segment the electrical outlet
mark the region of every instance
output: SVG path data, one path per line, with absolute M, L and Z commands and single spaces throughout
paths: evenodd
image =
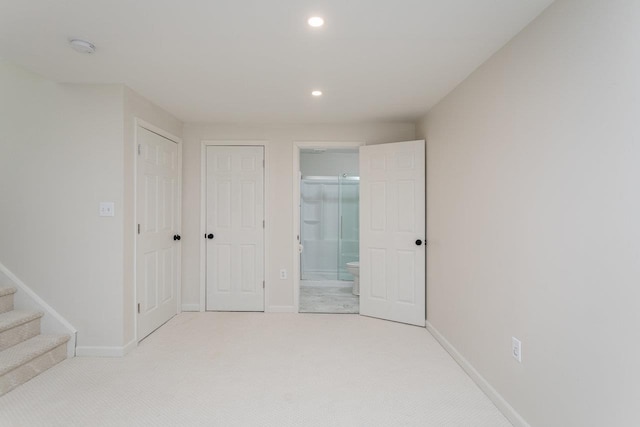
M 287 270 L 285 269 L 281 269 L 280 272 L 280 279 L 287 279 Z
M 512 355 L 514 359 L 520 363 L 522 362 L 522 346 L 521 341 L 514 337 L 512 337 Z

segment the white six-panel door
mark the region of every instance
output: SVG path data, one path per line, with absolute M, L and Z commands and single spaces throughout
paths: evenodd
M 178 144 L 142 127 L 137 127 L 138 152 L 137 161 L 137 187 L 136 204 L 138 229 L 136 249 L 136 290 L 138 305 L 138 340 L 142 339 L 177 313 L 178 295 L 179 247 L 180 241 L 173 238 L 179 234 L 180 185 L 179 174 L 179 152 Z
M 264 311 L 264 149 L 260 146 L 208 146 L 206 150 L 206 218 L 206 263 L 206 309 L 216 311 Z
M 425 326 L 425 182 L 425 141 L 404 142 L 360 147 L 360 313 L 364 315 L 421 326 Z

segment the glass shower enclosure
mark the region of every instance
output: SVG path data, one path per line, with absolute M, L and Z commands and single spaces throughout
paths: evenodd
M 346 271 L 346 263 L 359 260 L 359 177 L 343 175 L 339 176 L 303 176 L 301 183 L 301 240 L 303 247 L 300 272 L 302 280 L 353 280 L 352 276 Z

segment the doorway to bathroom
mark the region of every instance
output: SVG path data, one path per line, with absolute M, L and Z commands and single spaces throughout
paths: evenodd
M 425 207 L 425 140 L 399 142 L 367 145 L 360 143 L 313 143 L 293 142 L 293 171 L 300 171 L 298 179 L 293 179 L 293 234 L 296 247 L 294 251 L 294 304 L 298 312 L 301 300 L 301 254 L 305 251 L 301 236 L 301 194 L 302 174 L 300 166 L 301 150 L 318 149 L 328 151 L 333 149 L 358 148 L 359 204 L 359 257 L 357 273 L 359 280 L 359 313 L 361 315 L 425 327 L 426 270 Z
M 298 308 L 299 313 L 359 313 L 359 290 L 357 281 L 359 253 L 359 150 L 360 143 L 332 143 L 327 145 L 298 143 L 294 155 L 299 173 L 293 193 L 299 196 L 296 208 L 296 237 L 299 247 L 294 264 L 297 268 L 295 272 Z

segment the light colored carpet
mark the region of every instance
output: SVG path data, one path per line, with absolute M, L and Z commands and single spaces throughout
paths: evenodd
M 300 281 L 299 313 L 348 313 L 355 314 L 359 313 L 359 297 L 352 294 L 353 282 L 337 281 Z
M 508 421 L 425 329 L 353 315 L 323 315 L 240 313 L 184 313 L 177 316 L 141 343 L 139 347 L 123 358 L 78 358 L 68 359 L 0 398 L 0 426 L 373 426 L 509 426 Z

